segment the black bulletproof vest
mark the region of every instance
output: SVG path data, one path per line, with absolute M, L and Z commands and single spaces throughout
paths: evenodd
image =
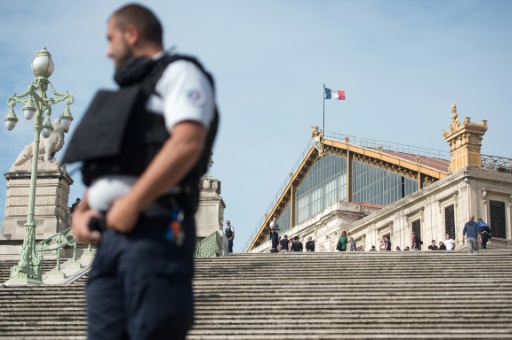
M 233 233 L 231 228 L 226 228 L 226 236 L 227 238 L 231 238 L 233 234 Z
M 181 55 L 166 55 L 159 59 L 148 61 L 144 64 L 145 71 L 143 75 L 117 91 L 108 91 L 102 90 L 97 93 L 70 141 L 62 163 L 83 162 L 82 169 L 82 178 L 85 185 L 89 186 L 94 179 L 107 175 L 125 175 L 140 176 L 170 136 L 165 126 L 164 116 L 149 112 L 145 107 L 150 94 L 160 95 L 155 92 L 155 87 L 162 74 L 170 63 L 180 60 L 186 60 L 193 63 L 203 72 L 214 88 L 214 82 L 212 77 L 195 58 Z M 196 209 L 199 195 L 198 180 L 207 170 L 208 161 L 217 131 L 219 116 L 215 106 L 214 118 L 209 127 L 204 149 L 197 163 L 180 183 L 182 190 L 180 201 L 186 210 Z

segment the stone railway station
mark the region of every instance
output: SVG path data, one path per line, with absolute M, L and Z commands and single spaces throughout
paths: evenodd
M 488 127 L 485 120 L 480 123 L 473 123 L 468 116 L 460 123 L 455 103 L 452 107 L 452 123 L 443 135 L 450 148 L 450 153 L 434 153 L 430 150 L 414 149 L 400 145 L 383 145 L 373 141 L 355 139 L 342 135 L 325 136 L 317 127 L 312 127 L 312 144 L 297 169 L 290 173 L 290 178 L 261 222 L 247 246 L 248 252 L 266 252 L 270 251 L 269 224 L 275 214 L 282 233 L 305 239 L 310 236 L 315 240 L 317 251 L 334 251 L 341 232 L 345 231 L 356 240 L 359 250 L 370 250 L 371 246 L 378 246 L 383 237 L 387 236 L 394 247 L 398 246 L 402 249 L 411 245 L 411 236 L 413 232 L 428 244 L 433 240 L 443 241 L 447 232 L 457 241 L 458 247 L 462 246 L 462 230 L 470 215 L 481 218 L 492 226 L 493 244 L 507 246 L 512 245 L 512 159 L 482 155 L 480 151 L 482 139 Z

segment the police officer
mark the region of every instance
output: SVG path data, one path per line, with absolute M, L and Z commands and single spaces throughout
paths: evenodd
M 280 231 L 281 230 L 277 222 L 277 216 L 273 216 L 273 220 L 271 221 L 269 225 L 270 229 L 271 245 L 271 252 L 278 252 L 278 231 Z
M 230 223 L 230 221 L 226 221 L 226 226 L 225 235 L 228 241 L 228 251 L 229 253 L 233 253 L 233 241 L 235 236 L 235 232 L 234 228 Z
M 128 5 L 119 9 L 109 18 L 107 31 L 108 47 L 107 54 L 113 61 L 116 69 L 115 80 L 121 86 L 119 91 L 99 91 L 74 134 L 63 160 L 67 163 L 82 161 L 82 178 L 87 187 L 83 200 L 73 216 L 73 232 L 80 242 L 99 242 L 86 291 L 87 297 L 88 339 L 184 339 L 193 322 L 192 276 L 195 241 L 194 213 L 197 207 L 199 194 L 198 181 L 205 171 L 217 128 L 218 116 L 214 100 L 213 79 L 194 58 L 167 54 L 163 51 L 161 23 L 151 11 L 141 5 Z
M 477 229 L 482 249 L 487 249 L 486 247 L 487 243 L 491 237 L 491 231 L 490 226 L 486 223 L 480 218 L 478 220 L 478 225 Z

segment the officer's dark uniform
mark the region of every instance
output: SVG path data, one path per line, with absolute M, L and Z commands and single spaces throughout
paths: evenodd
M 278 231 L 276 230 L 272 230 L 272 228 L 270 232 L 271 244 L 271 251 L 273 252 L 277 252 L 278 242 Z M 275 227 L 278 228 L 279 228 L 278 224 L 276 223 Z
M 486 249 L 486 247 L 487 243 L 491 237 L 491 230 L 489 225 L 485 223 L 479 223 L 477 231 L 481 238 L 481 247 L 482 249 Z
M 228 240 L 228 251 L 229 253 L 233 253 L 233 238 L 231 238 L 233 235 L 233 231 L 231 227 L 227 227 L 229 228 L 226 228 L 226 234 L 225 232 L 226 237 Z
M 88 337 L 94 339 L 184 339 L 193 322 L 193 298 L 192 294 L 193 256 L 195 248 L 195 228 L 194 213 L 197 207 L 199 194 L 198 179 L 206 172 L 208 160 L 218 126 L 218 114 L 216 108 L 214 118 L 209 128 L 205 147 L 199 161 L 180 183 L 178 193 L 161 197 L 148 209 L 142 212 L 132 232 L 125 234 L 110 230 L 103 231 L 87 286 Z M 73 136 L 63 160 L 67 163 L 83 161 L 82 174 L 84 183 L 89 186 L 94 179 L 107 175 L 125 175 L 140 176 L 169 137 L 163 116 L 154 114 L 146 110 L 145 106 L 163 72 L 169 64 L 177 60 L 187 60 L 197 65 L 213 85 L 213 79 L 194 58 L 165 55 L 157 60 L 138 60 L 115 77 L 122 88 L 117 92 L 99 91 Z

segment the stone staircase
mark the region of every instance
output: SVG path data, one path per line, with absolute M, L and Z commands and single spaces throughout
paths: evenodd
M 201 258 L 196 260 L 196 276 L 194 285 L 196 300 L 196 321 L 187 339 L 277 339 L 404 338 L 456 338 L 460 339 L 493 338 L 512 338 L 512 251 L 508 249 L 483 252 L 477 255 L 455 252 L 380 252 L 245 254 L 215 258 Z M 84 290 L 85 278 L 69 285 L 9 287 L 0 288 L 0 339 L 60 339 L 85 338 Z

